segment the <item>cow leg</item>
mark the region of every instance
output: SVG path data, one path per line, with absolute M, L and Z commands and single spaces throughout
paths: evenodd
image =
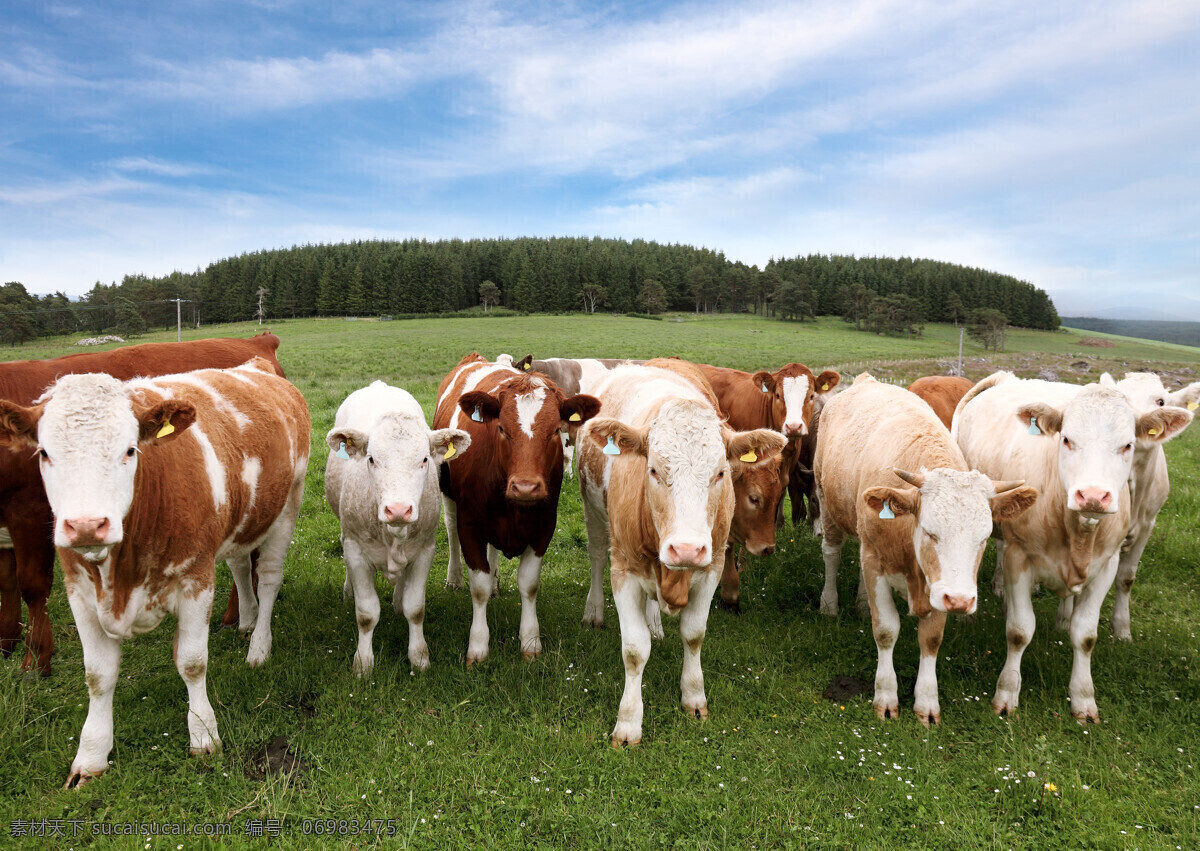
M 220 622 L 219 629 L 232 628 L 240 622 L 240 602 L 236 583 L 231 588 L 228 596 L 227 605 Z M 250 572 L 252 586 L 256 588 L 258 582 L 257 567 L 258 551 L 251 552 L 250 561 L 251 565 Z M 348 589 L 344 588 L 344 599 L 349 600 Z
M 1069 688 L 1072 716 L 1081 721 L 1099 722 L 1099 718 L 1091 672 L 1091 655 L 1097 639 L 1100 610 L 1118 570 L 1119 554 L 1114 554 L 1106 563 L 1103 569 L 1088 582 L 1077 597 L 1070 625 L 1069 634 L 1073 649 L 1073 662 Z
M 518 586 L 521 599 L 520 637 L 522 654 L 528 660 L 542 655 L 539 626 L 536 610 L 537 594 L 540 584 L 542 557 L 535 554 L 531 546 L 521 555 L 518 570 Z
M 684 711 L 698 718 L 707 718 L 708 712 L 701 661 L 701 651 L 706 632 L 707 619 L 720 574 L 713 565 L 708 570 L 694 571 L 689 588 L 688 603 L 681 612 L 680 631 L 683 644 L 683 662 L 681 680 L 681 701 Z
M 27 609 L 28 617 L 25 637 L 26 651 L 22 666 L 26 671 L 36 664 L 42 677 L 50 676 L 54 644 L 47 607 L 47 603 L 53 582 L 55 553 L 50 531 L 52 518 L 47 506 L 44 522 L 10 524 L 9 531 L 12 538 L 18 585 Z
M 659 601 L 657 596 L 647 595 L 645 610 L 646 619 L 651 636 L 655 640 L 662 640 L 665 636 L 662 624 L 662 613 Z
M 219 751 L 221 747 L 215 715 L 207 694 L 206 677 L 208 658 L 208 628 L 214 593 L 211 587 L 198 596 L 181 600 L 177 611 L 178 623 L 174 651 L 175 664 L 187 687 L 188 705 L 189 750 L 192 755 Z
M 423 627 L 425 612 L 425 599 L 427 583 L 435 553 L 435 548 L 432 544 L 416 556 L 401 576 L 400 582 L 396 586 L 393 598 L 393 607 L 397 614 L 403 614 L 408 624 L 408 656 L 412 669 L 419 671 L 426 671 L 430 664 L 429 651 L 424 634 Z
M 15 554 L 11 546 L 0 547 L 0 651 L 6 659 L 11 655 L 21 637 L 21 616 L 22 604 L 17 575 Z
M 1121 641 L 1132 641 L 1130 613 L 1130 602 L 1131 590 L 1134 584 L 1141 557 L 1152 533 L 1154 525 L 1153 521 L 1147 524 L 1149 528 L 1141 530 L 1137 538 L 1132 541 L 1129 549 L 1121 552 L 1118 565 L 1111 622 L 1111 628 L 1114 638 Z
M 861 553 L 863 565 L 862 585 L 868 587 L 868 597 L 873 633 L 877 648 L 877 668 L 875 678 L 873 706 L 875 713 L 880 719 L 899 718 L 898 683 L 894 668 L 893 655 L 900 628 L 900 620 L 891 588 L 880 570 L 878 556 L 864 544 Z
M 64 788 L 75 788 L 102 774 L 108 767 L 108 757 L 113 745 L 113 696 L 119 673 L 121 650 L 119 641 L 108 636 L 101 627 L 96 614 L 94 597 L 89 601 L 82 594 L 69 594 L 69 600 L 83 650 L 85 674 L 89 695 L 88 711 L 80 736 L 78 748 Z
M 825 567 L 825 581 L 820 600 L 820 613 L 827 616 L 836 616 L 838 611 L 837 573 L 840 566 L 844 537 L 839 529 L 831 528 L 826 530 L 822 538 L 821 548 Z
M 381 605 L 374 584 L 374 569 L 358 542 L 351 538 L 343 537 L 343 550 L 346 567 L 346 583 L 350 585 L 358 630 L 358 642 L 352 665 L 353 673 L 359 677 L 369 675 L 374 669 L 373 632 L 380 618 Z
M 1075 597 L 1066 597 L 1060 599 L 1056 612 L 1054 628 L 1058 631 L 1068 631 L 1072 622 L 1073 612 L 1075 601 Z
M 226 560 L 233 579 L 234 589 L 238 591 L 239 604 L 238 625 L 238 631 L 243 636 L 249 635 L 253 629 L 257 619 L 258 611 L 258 602 L 254 589 L 251 564 L 249 556 L 235 556 Z
M 618 579 L 616 564 L 614 564 L 613 596 L 620 626 L 623 660 L 625 671 L 625 685 L 620 704 L 617 722 L 611 737 L 612 746 L 635 745 L 641 742 L 643 712 L 642 689 L 642 676 L 651 648 L 650 632 L 645 618 L 647 593 L 639 580 L 621 571 Z
M 473 613 L 466 662 L 468 666 L 486 659 L 488 655 L 490 635 L 487 619 L 487 605 L 492 589 L 492 576 L 480 570 L 468 569 L 468 581 L 472 601 Z
M 1007 656 L 991 704 L 997 714 L 1014 714 L 1018 707 L 1021 684 L 1021 662 L 1023 654 L 1033 637 L 1036 625 L 1036 620 L 1032 603 L 1032 578 L 1019 554 L 1012 547 L 1006 548 L 1004 570 L 1005 583 Z
M 446 586 L 453 589 L 461 589 L 463 584 L 463 574 L 461 549 L 457 526 L 457 506 L 454 500 L 443 494 L 442 499 L 444 511 L 444 523 L 446 530 L 448 546 L 448 557 L 446 581 Z
M 587 535 L 588 554 L 590 569 L 590 581 L 582 620 L 583 624 L 598 628 L 604 626 L 604 605 L 603 572 L 608 562 L 609 548 L 610 544 L 608 520 L 598 508 L 592 507 L 585 495 L 583 504 Z
M 864 618 L 870 617 L 869 590 L 863 573 L 860 567 L 858 578 L 858 587 L 856 593 L 856 611 L 859 617 Z
M 923 725 L 940 724 L 941 719 L 936 670 L 937 657 L 943 637 L 947 614 L 936 610 L 918 621 L 918 640 L 921 653 L 915 690 L 914 711 Z
M 735 555 L 733 544 L 727 544 L 723 569 L 720 578 L 720 600 L 722 608 L 735 613 L 740 613 L 740 579 L 739 575 L 741 567 L 738 556 L 744 557 L 744 551 L 740 551 Z
M 489 568 L 489 572 L 492 579 L 491 598 L 499 598 L 500 594 L 499 579 L 499 564 L 500 552 L 495 548 L 489 544 L 487 547 L 487 557 Z
M 992 586 L 993 594 L 999 599 L 1005 599 L 1004 560 L 1005 544 L 1002 539 L 995 539 L 995 568 L 993 576 Z
M 294 481 L 286 505 L 273 523 L 259 549 L 258 568 L 258 613 L 247 656 L 247 663 L 252 667 L 257 667 L 265 663 L 270 654 L 272 644 L 271 621 L 274 604 L 282 582 L 284 560 L 294 532 L 303 497 L 304 478 L 302 470 L 300 476 Z

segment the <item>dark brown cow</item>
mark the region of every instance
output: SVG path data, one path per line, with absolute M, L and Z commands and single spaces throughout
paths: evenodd
M 21 598 L 29 609 L 24 668 L 36 663 L 43 677 L 50 674 L 54 645 L 45 604 L 53 581 L 54 549 L 51 537 L 52 514 L 43 489 L 36 456 L 25 449 L 0 449 L 0 535 L 6 530 L 12 546 L 0 548 L 0 650 L 9 657 L 21 636 Z M 279 376 L 284 375 L 275 355 L 280 338 L 266 332 L 249 339 L 214 339 L 174 343 L 153 343 L 119 348 L 111 351 L 76 354 L 47 360 L 0 363 L 0 399 L 28 406 L 63 374 L 106 373 L 122 380 L 163 375 L 206 367 L 233 367 L 259 356 L 271 362 Z M 236 622 L 236 599 L 232 605 Z
M 556 526 L 558 501 L 563 477 L 563 459 L 559 433 L 563 425 L 584 423 L 599 411 L 600 401 L 588 395 L 567 396 L 552 382 L 539 374 L 524 374 L 506 364 L 490 363 L 475 353 L 464 358 L 440 384 L 433 428 L 458 428 L 470 434 L 471 450 L 442 465 L 440 478 L 450 550 L 447 583 L 461 585 L 462 559 L 467 563 L 474 611 L 466 663 L 487 659 L 489 634 L 485 608 L 491 592 L 499 552 L 510 558 L 519 556 L 518 581 L 522 605 L 520 635 L 522 652 L 528 659 L 542 652 L 535 606 L 542 560 Z
M 953 376 L 926 376 L 918 379 L 906 388 L 914 393 L 929 405 L 947 428 L 951 428 L 954 412 L 959 400 L 971 390 L 975 383 L 966 378 Z
M 762 509 L 761 517 L 769 519 L 770 527 L 760 524 L 755 527 L 761 534 L 770 536 L 770 545 L 755 549 L 748 538 L 739 539 L 737 531 L 731 531 L 731 538 L 745 543 L 753 555 L 773 553 L 776 520 L 783 491 L 789 489 L 797 458 L 801 451 L 800 441 L 808 434 L 815 396 L 829 392 L 841 381 L 838 372 L 828 370 L 815 377 L 806 365 L 791 362 L 774 373 L 760 371 L 753 374 L 728 368 L 699 365 L 716 394 L 719 409 L 731 427 L 738 430 L 765 428 L 781 432 L 790 441 L 774 464 L 775 482 L 767 483 L 767 467 L 753 468 L 750 473 L 755 479 L 755 483 L 744 482 L 738 493 L 738 509 L 744 514 L 750 509 Z M 727 557 L 721 581 L 721 604 L 732 611 L 740 611 L 739 559 Z M 753 502 L 752 493 L 759 499 Z

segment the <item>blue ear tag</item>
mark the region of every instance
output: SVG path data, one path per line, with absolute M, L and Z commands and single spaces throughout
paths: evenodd
M 882 519 L 895 519 L 895 515 L 887 501 L 883 501 L 883 506 L 878 515 Z
M 342 441 L 336 453 L 336 457 L 345 460 L 350 460 L 350 457 L 346 449 L 346 443 Z
M 483 422 L 480 412 L 479 406 L 475 406 L 475 408 L 471 416 L 471 419 L 476 422 Z
M 602 452 L 607 455 L 612 456 L 620 455 L 621 453 L 619 447 L 614 443 L 614 439 L 612 435 L 608 435 L 606 446 L 603 447 Z
M 1033 435 L 1041 435 L 1042 432 L 1036 423 L 1036 417 L 1031 416 L 1028 430 L 1028 434 Z
M 764 382 L 761 387 L 763 393 L 767 393 L 769 392 Z

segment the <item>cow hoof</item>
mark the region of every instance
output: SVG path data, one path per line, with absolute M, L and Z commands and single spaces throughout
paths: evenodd
M 837 598 L 829 599 L 822 597 L 819 608 L 820 614 L 829 617 L 836 617 L 838 613 L 838 602 Z
M 720 598 L 719 603 L 722 609 L 733 614 L 741 614 L 740 599 L 728 601 L 723 598 Z
M 941 725 L 941 719 L 940 711 L 914 711 L 919 721 L 927 728 L 933 725 Z
M 898 703 L 874 703 L 873 708 L 875 713 L 880 720 L 895 719 L 899 719 L 899 708 Z
M 369 676 L 373 671 L 374 665 L 374 658 L 365 659 L 361 659 L 356 655 L 353 661 L 352 670 L 355 676 L 361 678 L 365 676 Z
M 469 655 L 466 661 L 466 667 L 470 668 L 477 664 L 481 664 L 487 660 L 487 656 L 474 657 Z
M 103 774 L 103 769 L 95 772 L 91 772 L 82 768 L 73 767 L 64 785 L 64 789 L 80 789 L 88 783 Z
M 636 740 L 630 740 L 622 739 L 614 735 L 611 739 L 611 744 L 612 748 L 620 750 L 622 746 L 635 747 L 641 743 L 640 735 Z
M 536 651 L 530 651 L 522 653 L 523 657 L 526 661 L 531 661 L 538 658 L 542 657 L 542 651 L 538 650 Z
M 189 754 L 192 756 L 201 756 L 205 754 L 217 753 L 221 752 L 223 747 L 220 739 L 213 738 L 206 742 L 200 745 L 189 747 Z
M 421 652 L 410 655 L 410 665 L 412 669 L 417 672 L 425 672 L 430 666 L 430 659 L 428 649 L 426 648 Z
M 698 706 L 692 706 L 684 705 L 684 711 L 689 715 L 699 720 L 707 720 L 709 714 L 706 703 Z
M 1017 704 L 1005 701 L 997 702 L 993 701 L 991 705 L 995 714 L 999 716 L 1006 716 L 1012 718 L 1016 716 Z
M 1074 718 L 1081 723 L 1099 723 L 1098 709 L 1093 702 L 1089 705 L 1085 705 L 1078 709 L 1073 708 L 1071 713 Z

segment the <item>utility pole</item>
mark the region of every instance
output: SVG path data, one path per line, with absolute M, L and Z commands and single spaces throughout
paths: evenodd
M 259 326 L 261 327 L 264 316 L 263 299 L 265 295 L 270 293 L 265 288 L 260 286 L 257 291 L 258 301 L 258 308 L 257 313 Z
M 959 377 L 964 377 L 962 362 L 962 358 L 963 336 L 966 328 L 960 325 L 960 334 L 958 360 L 958 371 L 957 373 Z
M 190 303 L 190 300 L 176 298 L 174 299 L 165 299 L 165 301 L 176 303 L 177 309 L 177 342 L 181 342 L 181 303 Z

